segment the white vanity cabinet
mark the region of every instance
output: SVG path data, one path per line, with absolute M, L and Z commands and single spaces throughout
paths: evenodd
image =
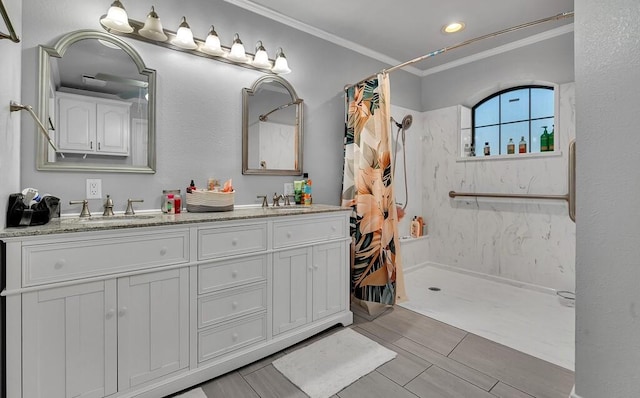
M 57 124 L 56 128 L 59 148 L 62 152 L 75 153 L 87 153 L 104 155 L 127 156 L 130 151 L 130 111 L 131 103 L 127 102 L 59 92 L 56 95 Z
M 259 209 L 255 213 L 269 215 L 247 217 L 236 210 L 237 218 L 211 222 L 170 223 L 136 228 L 92 230 L 11 237 L 2 236 L 6 282 L 3 293 L 6 297 L 7 354 L 7 396 L 14 398 L 103 397 L 120 398 L 168 396 L 277 352 L 336 324 L 349 325 L 353 314 L 349 311 L 348 212 L 338 211 L 282 216 Z

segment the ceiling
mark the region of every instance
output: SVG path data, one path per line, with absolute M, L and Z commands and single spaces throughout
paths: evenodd
M 296 0 L 224 0 L 228 2 L 379 60 L 391 66 L 452 45 L 518 25 L 572 11 L 574 0 L 405 0 L 395 1 L 343 0 L 304 1 Z M 404 69 L 421 76 L 500 51 L 504 51 L 572 31 L 573 18 L 564 18 L 487 39 L 431 57 Z M 467 27 L 462 31 L 454 34 L 442 34 L 441 27 L 453 21 L 463 21 Z

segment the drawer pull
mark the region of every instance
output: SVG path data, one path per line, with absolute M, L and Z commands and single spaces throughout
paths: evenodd
M 106 319 L 112 319 L 115 314 L 116 310 L 112 308 L 108 310 L 106 314 Z
M 232 309 L 236 309 L 238 307 L 238 303 L 237 301 L 233 301 L 231 305 L 232 305 Z
M 232 339 L 234 342 L 237 341 L 239 336 L 238 337 L 238 333 L 233 333 L 232 335 Z
M 165 256 L 167 253 L 167 249 L 166 247 L 162 247 L 160 250 L 160 254 L 161 256 Z
M 313 269 L 316 270 L 318 270 L 319 266 L 318 268 L 318 265 L 313 265 Z
M 233 238 L 231 244 L 232 242 L 232 246 L 237 246 L 238 242 L 238 238 Z
M 59 270 L 60 269 L 66 264 L 66 260 L 62 259 L 60 259 L 54 264 L 54 268 Z
M 313 269 L 313 268 L 310 264 L 308 267 L 309 272 L 310 271 L 314 270 Z
M 128 309 L 125 305 L 123 308 L 122 306 L 118 313 L 119 316 L 122 317 L 127 314 Z
M 233 270 L 231 274 L 232 277 L 235 278 L 238 276 L 238 272 L 237 270 Z
M 332 225 L 331 228 L 331 229 L 334 233 L 337 229 L 335 225 Z
M 286 233 L 286 237 L 288 238 L 292 238 L 292 234 L 290 231 Z

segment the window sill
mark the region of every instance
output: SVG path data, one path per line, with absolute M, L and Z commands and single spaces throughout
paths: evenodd
M 456 158 L 456 162 L 472 162 L 479 161 L 502 160 L 532 159 L 538 158 L 557 157 L 562 156 L 562 151 L 558 150 L 557 151 L 540 153 L 514 154 L 496 155 L 486 156 L 464 157 L 460 157 Z

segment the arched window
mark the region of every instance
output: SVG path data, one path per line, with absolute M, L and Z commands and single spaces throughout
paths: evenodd
M 491 156 L 496 155 L 508 154 L 508 144 L 513 143 L 515 147 L 515 154 L 519 154 L 519 143 L 523 140 L 526 144 L 526 153 L 544 152 L 554 149 L 548 146 L 541 148 L 541 138 L 546 126 L 547 134 L 552 134 L 554 123 L 555 99 L 553 87 L 533 85 L 515 87 L 495 93 L 479 102 L 472 109 L 473 144 L 476 156 L 484 156 L 484 146 L 488 144 Z

